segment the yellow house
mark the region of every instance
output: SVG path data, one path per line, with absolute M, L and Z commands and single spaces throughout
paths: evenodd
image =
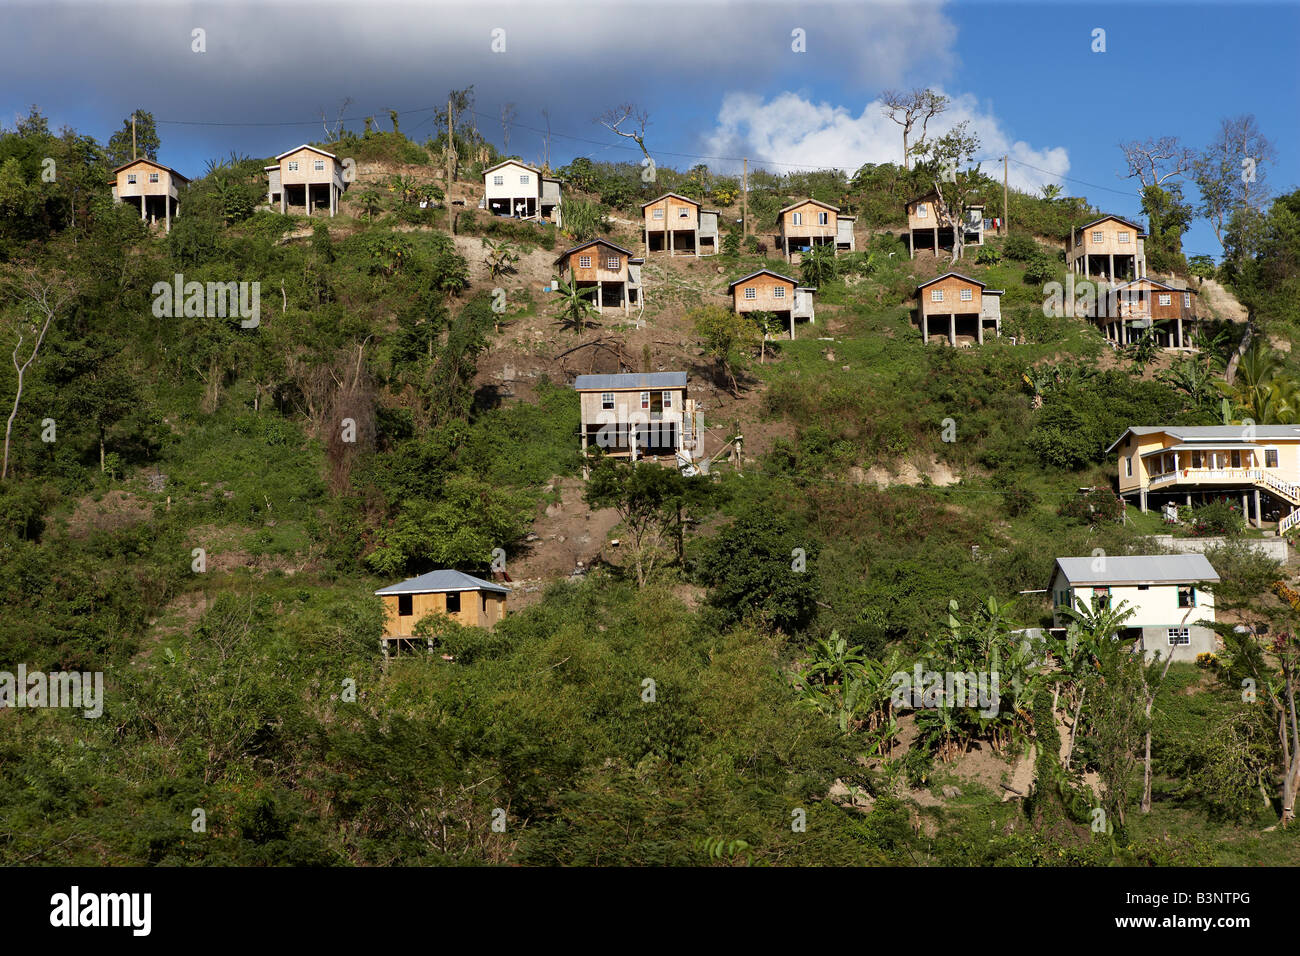
M 667 193 L 642 205 L 644 241 L 647 253 L 667 251 L 671 257 L 679 248 L 698 256 L 702 254 L 704 244 L 708 244 L 710 255 L 718 252 L 718 210 L 703 209 L 700 203 L 676 193 Z
M 373 592 L 383 600 L 385 615 L 384 631 L 381 643 L 384 655 L 413 650 L 420 640 L 412 634 L 415 624 L 428 615 L 444 615 L 463 625 L 490 629 L 506 615 L 506 600 L 509 588 L 454 570 L 443 569 L 431 572 Z
M 844 216 L 836 206 L 813 199 L 798 200 L 779 211 L 777 241 L 788 261 L 793 261 L 792 257 L 795 252 L 801 253 L 817 245 L 830 245 L 836 251 L 853 251 L 855 247 L 854 228 L 856 217 Z
M 940 222 L 937 191 L 931 191 L 910 201 L 905 205 L 909 227 L 909 256 L 914 259 L 919 241 L 923 250 L 928 245 L 937 259 L 941 249 L 951 250 L 953 246 L 953 225 Z M 971 205 L 965 209 L 960 217 L 963 245 L 983 245 L 986 226 L 984 205 Z
M 268 180 L 268 205 L 275 205 L 278 199 L 281 214 L 286 213 L 291 200 L 301 197 L 306 214 L 311 216 L 313 192 L 318 198 L 318 206 L 327 205 L 331 218 L 337 211 L 339 198 L 346 187 L 342 164 L 335 155 L 305 144 L 275 156 L 275 162 L 264 167 Z
M 1147 272 L 1144 245 L 1146 235 L 1138 225 L 1119 217 L 1107 215 L 1072 230 L 1066 242 L 1066 259 L 1069 270 L 1076 276 L 1092 279 L 1102 278 L 1111 283 L 1126 282 L 1146 277 Z
M 587 374 L 577 376 L 574 385 L 580 399 L 581 445 L 584 458 L 591 447 L 600 448 L 606 455 L 634 460 L 667 458 L 684 464 L 696 458 L 697 438 L 702 424 L 694 401 L 687 397 L 687 372 L 657 372 L 653 373 Z
M 733 298 L 733 310 L 739 314 L 761 311 L 771 312 L 788 327 L 791 340 L 795 338 L 795 321 L 801 319 L 815 323 L 814 294 L 816 288 L 802 286 L 794 279 L 767 269 L 762 269 L 729 283 L 728 290 Z
M 1131 426 L 1106 451 L 1118 454 L 1118 491 L 1125 500 L 1136 499 L 1143 512 L 1152 504 L 1187 504 L 1224 499 L 1241 506 L 1243 517 L 1249 517 L 1253 503 L 1253 520 L 1258 527 L 1266 517 L 1279 520 L 1278 533 L 1285 533 L 1300 520 L 1300 425 L 1235 425 L 1231 426 Z
M 129 201 L 139 204 L 142 220 L 153 223 L 162 218 L 165 224 L 165 230 L 169 232 L 173 213 L 178 219 L 180 208 L 180 187 L 188 185 L 189 179 L 168 167 L 149 159 L 138 158 L 115 169 L 109 183 L 112 188 L 112 197 L 115 202 Z

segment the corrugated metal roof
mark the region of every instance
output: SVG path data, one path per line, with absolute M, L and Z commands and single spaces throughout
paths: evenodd
M 373 592 L 377 595 L 391 595 L 472 590 L 486 590 L 509 595 L 510 589 L 498 584 L 480 579 L 456 570 L 440 569 Z
M 1219 581 L 1219 576 L 1204 554 L 1074 557 L 1058 558 L 1053 576 L 1059 571 L 1072 585 L 1119 585 L 1189 583 L 1203 581 Z
M 599 238 L 595 238 L 576 245 L 566 250 L 554 259 L 554 263 L 558 264 L 574 253 L 593 245 L 603 245 L 622 253 L 630 257 L 634 254 L 631 251 L 605 239 Z
M 770 269 L 764 268 L 737 279 L 729 284 L 728 289 L 730 292 L 736 286 L 757 276 L 766 274 L 793 284 L 797 284 L 797 280 L 774 271 Z
M 951 271 L 932 279 L 918 285 L 918 289 L 923 289 L 929 286 L 946 279 L 955 277 L 979 286 L 984 290 L 987 284 L 978 280 L 956 272 Z
M 660 372 L 653 373 L 593 374 L 577 376 L 573 388 L 578 391 L 609 390 L 630 390 L 676 388 L 685 388 L 687 384 L 687 372 Z
M 1222 442 L 1249 443 L 1255 441 L 1273 439 L 1300 439 L 1300 425 L 1230 425 L 1226 426 L 1131 426 L 1106 449 L 1107 454 L 1112 451 L 1130 434 L 1141 437 L 1162 432 L 1181 442 Z

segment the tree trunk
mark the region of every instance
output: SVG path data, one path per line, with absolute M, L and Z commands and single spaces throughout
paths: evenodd
M 1063 762 L 1063 768 L 1067 770 L 1070 768 L 1075 741 L 1076 733 L 1086 692 L 1086 687 L 1080 688 L 1080 695 L 1075 710 L 1074 718 L 1071 726 L 1066 756 Z
M 1241 359 L 1249 348 L 1255 334 L 1254 315 L 1253 311 L 1248 314 L 1245 333 L 1236 350 L 1231 357 L 1225 370 L 1225 382 L 1229 385 L 1233 384 L 1238 366 Z
M 1145 713 L 1147 724 L 1145 735 L 1144 780 L 1143 795 L 1140 807 L 1141 812 L 1145 814 L 1150 812 L 1151 806 L 1151 788 L 1152 776 L 1151 747 L 1152 735 L 1150 721 L 1157 690 L 1148 689 L 1146 695 L 1146 704 Z M 1161 676 L 1162 686 L 1172 661 L 1172 654 L 1169 655 Z

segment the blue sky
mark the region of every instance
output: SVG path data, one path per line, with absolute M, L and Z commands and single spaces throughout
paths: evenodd
M 1030 189 L 1051 181 L 1118 214 L 1139 214 L 1134 181 L 1124 180 L 1120 141 L 1168 134 L 1201 148 L 1223 118 L 1252 112 L 1279 155 L 1267 177 L 1275 193 L 1297 187 L 1299 75 L 1292 48 L 1300 29 L 1300 4 L 848 3 L 605 0 L 459 4 L 440 0 L 406 4 L 292 0 L 263 4 L 106 1 L 94 4 L 9 3 L 0 37 L 0 118 L 7 125 L 34 102 L 52 119 L 106 139 L 134 107 L 149 109 L 161 120 L 162 160 L 193 176 L 202 173 L 206 160 L 238 153 L 265 157 L 323 134 L 317 115 L 351 97 L 351 127 L 373 113 L 387 129 L 387 107 L 402 110 L 402 129 L 421 141 L 432 129 L 430 110 L 450 88 L 475 84 L 479 126 L 500 145 L 500 105 L 513 101 L 518 111 L 510 149 L 535 162 L 542 157 L 542 110 L 550 111 L 553 165 L 583 154 L 599 159 L 635 158 L 635 153 L 593 121 L 600 112 L 625 100 L 644 105 L 651 117 L 647 142 L 666 164 L 687 166 L 703 155 L 725 170 L 741 155 L 756 164 L 826 166 L 898 160 L 902 137 L 880 113 L 877 97 L 889 87 L 933 86 L 953 98 L 950 121 L 968 119 L 991 157 L 1010 154 L 1012 183 Z M 1198 220 L 1185 242 L 1189 254 L 1219 251 L 1208 225 Z M 505 52 L 491 51 L 491 30 L 505 29 Z M 206 30 L 206 53 L 191 50 L 194 28 Z M 1092 52 L 1095 28 L 1106 30 L 1106 52 Z M 795 29 L 806 34 L 806 53 L 791 50 Z

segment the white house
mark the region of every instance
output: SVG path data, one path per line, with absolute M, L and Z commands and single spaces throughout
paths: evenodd
M 539 169 L 516 160 L 507 160 L 485 170 L 483 174 L 485 196 L 484 207 L 494 214 L 555 223 L 557 227 L 561 226 L 562 180 L 546 175 Z
M 1148 657 L 1171 657 L 1180 661 L 1194 661 L 1199 653 L 1216 652 L 1216 633 L 1204 623 L 1215 621 L 1214 596 L 1204 586 L 1215 584 L 1221 579 L 1204 554 L 1160 555 L 1072 557 L 1058 558 L 1048 587 L 1053 603 L 1053 625 L 1061 629 L 1069 624 L 1061 609 L 1093 606 L 1118 608 L 1122 605 L 1135 611 L 1118 633 L 1122 639 L 1136 639 Z

